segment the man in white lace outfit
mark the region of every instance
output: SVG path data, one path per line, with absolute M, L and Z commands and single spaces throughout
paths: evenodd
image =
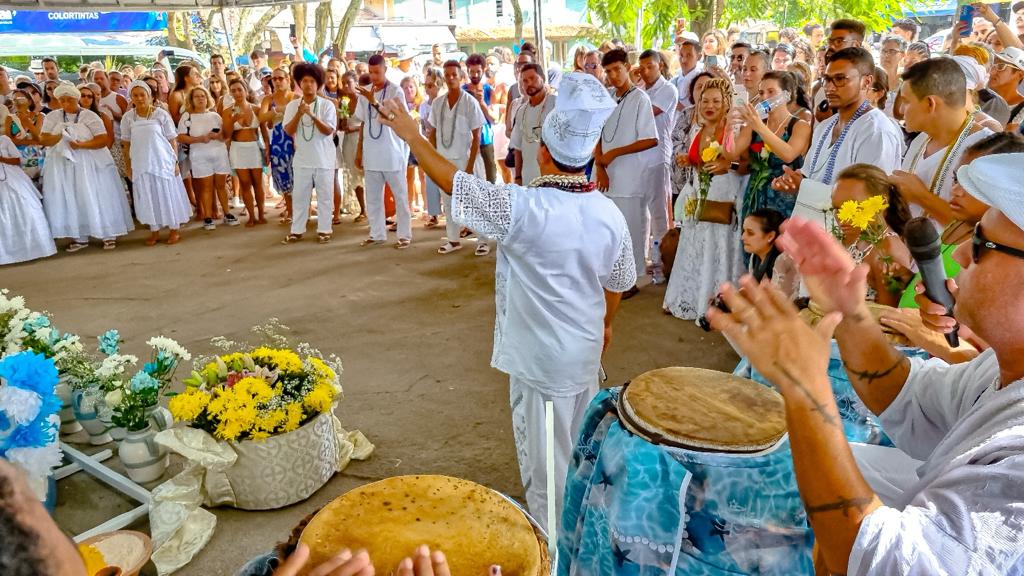
M 612 202 L 599 193 L 583 173 L 614 103 L 604 87 L 591 75 L 573 73 L 563 79 L 556 108 L 544 121 L 537 158 L 541 174 L 532 187 L 493 184 L 461 171 L 438 154 L 419 134 L 415 122 L 398 104 L 384 107 L 394 131 L 409 143 L 422 168 L 444 190 L 452 192 L 452 216 L 461 223 L 499 242 L 496 276 L 496 320 L 492 366 L 509 374 L 515 441 L 528 507 L 534 518 L 546 527 L 548 497 L 546 469 L 545 402 L 552 402 L 554 414 L 555 503 L 559 514 L 571 450 L 585 409 L 597 391 L 601 356 L 609 341 L 612 321 L 623 293 L 635 284 L 636 274 L 631 241 L 624 217 Z

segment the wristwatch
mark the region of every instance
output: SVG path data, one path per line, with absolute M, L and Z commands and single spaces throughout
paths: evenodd
M 740 166 L 738 162 L 731 162 L 730 165 L 730 170 L 734 171 L 738 171 Z

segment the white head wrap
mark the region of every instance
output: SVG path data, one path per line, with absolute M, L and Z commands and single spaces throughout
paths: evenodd
M 130 96 L 132 90 L 137 87 L 143 89 L 152 98 L 152 91 L 148 84 L 142 80 L 134 80 L 129 86 L 128 92 Z
M 1024 231 L 1024 191 L 1020 184 L 1024 179 L 1024 153 L 1011 153 L 1007 154 L 993 154 L 976 159 L 968 165 L 960 167 L 957 173 L 957 180 L 966 191 L 980 201 L 1000 211 L 1017 226 Z
M 54 90 L 54 97 L 58 99 L 65 96 L 73 97 L 76 101 L 79 100 L 81 95 L 79 90 L 72 83 L 63 80 Z
M 964 55 L 958 55 L 951 58 L 958 63 L 965 74 L 968 90 L 973 90 L 987 85 L 988 81 L 988 73 L 982 65 L 977 62 L 973 57 Z
M 565 166 L 578 167 L 586 165 L 592 157 L 604 124 L 615 108 L 616 104 L 605 87 L 592 75 L 581 73 L 570 73 L 562 79 L 555 108 L 545 119 L 542 130 L 542 140 L 554 159 Z

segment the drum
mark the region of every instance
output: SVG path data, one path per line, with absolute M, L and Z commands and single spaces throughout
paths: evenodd
M 602 391 L 588 409 L 570 468 L 559 540 L 559 575 L 649 574 L 684 575 L 722 574 L 759 574 L 788 575 L 813 573 L 813 539 L 797 486 L 786 432 L 783 398 L 770 388 L 730 374 L 695 368 L 665 368 L 643 374 L 622 388 Z
M 356 488 L 331 502 L 316 514 L 302 532 L 300 539 L 311 548 L 311 560 L 306 566 L 316 566 L 342 549 L 367 549 L 380 574 L 388 574 L 395 570 L 403 558 L 412 556 L 418 546 L 425 544 L 431 549 L 444 552 L 453 575 L 486 576 L 491 565 L 500 565 L 504 576 L 540 576 L 549 574 L 550 568 L 546 539 L 524 511 L 507 497 L 473 482 L 445 476 L 425 475 L 393 477 Z

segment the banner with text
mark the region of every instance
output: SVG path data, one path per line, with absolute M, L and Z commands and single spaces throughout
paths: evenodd
M 0 10 L 0 34 L 9 33 L 87 33 L 141 31 L 159 31 L 167 28 L 167 12 L 79 12 Z

